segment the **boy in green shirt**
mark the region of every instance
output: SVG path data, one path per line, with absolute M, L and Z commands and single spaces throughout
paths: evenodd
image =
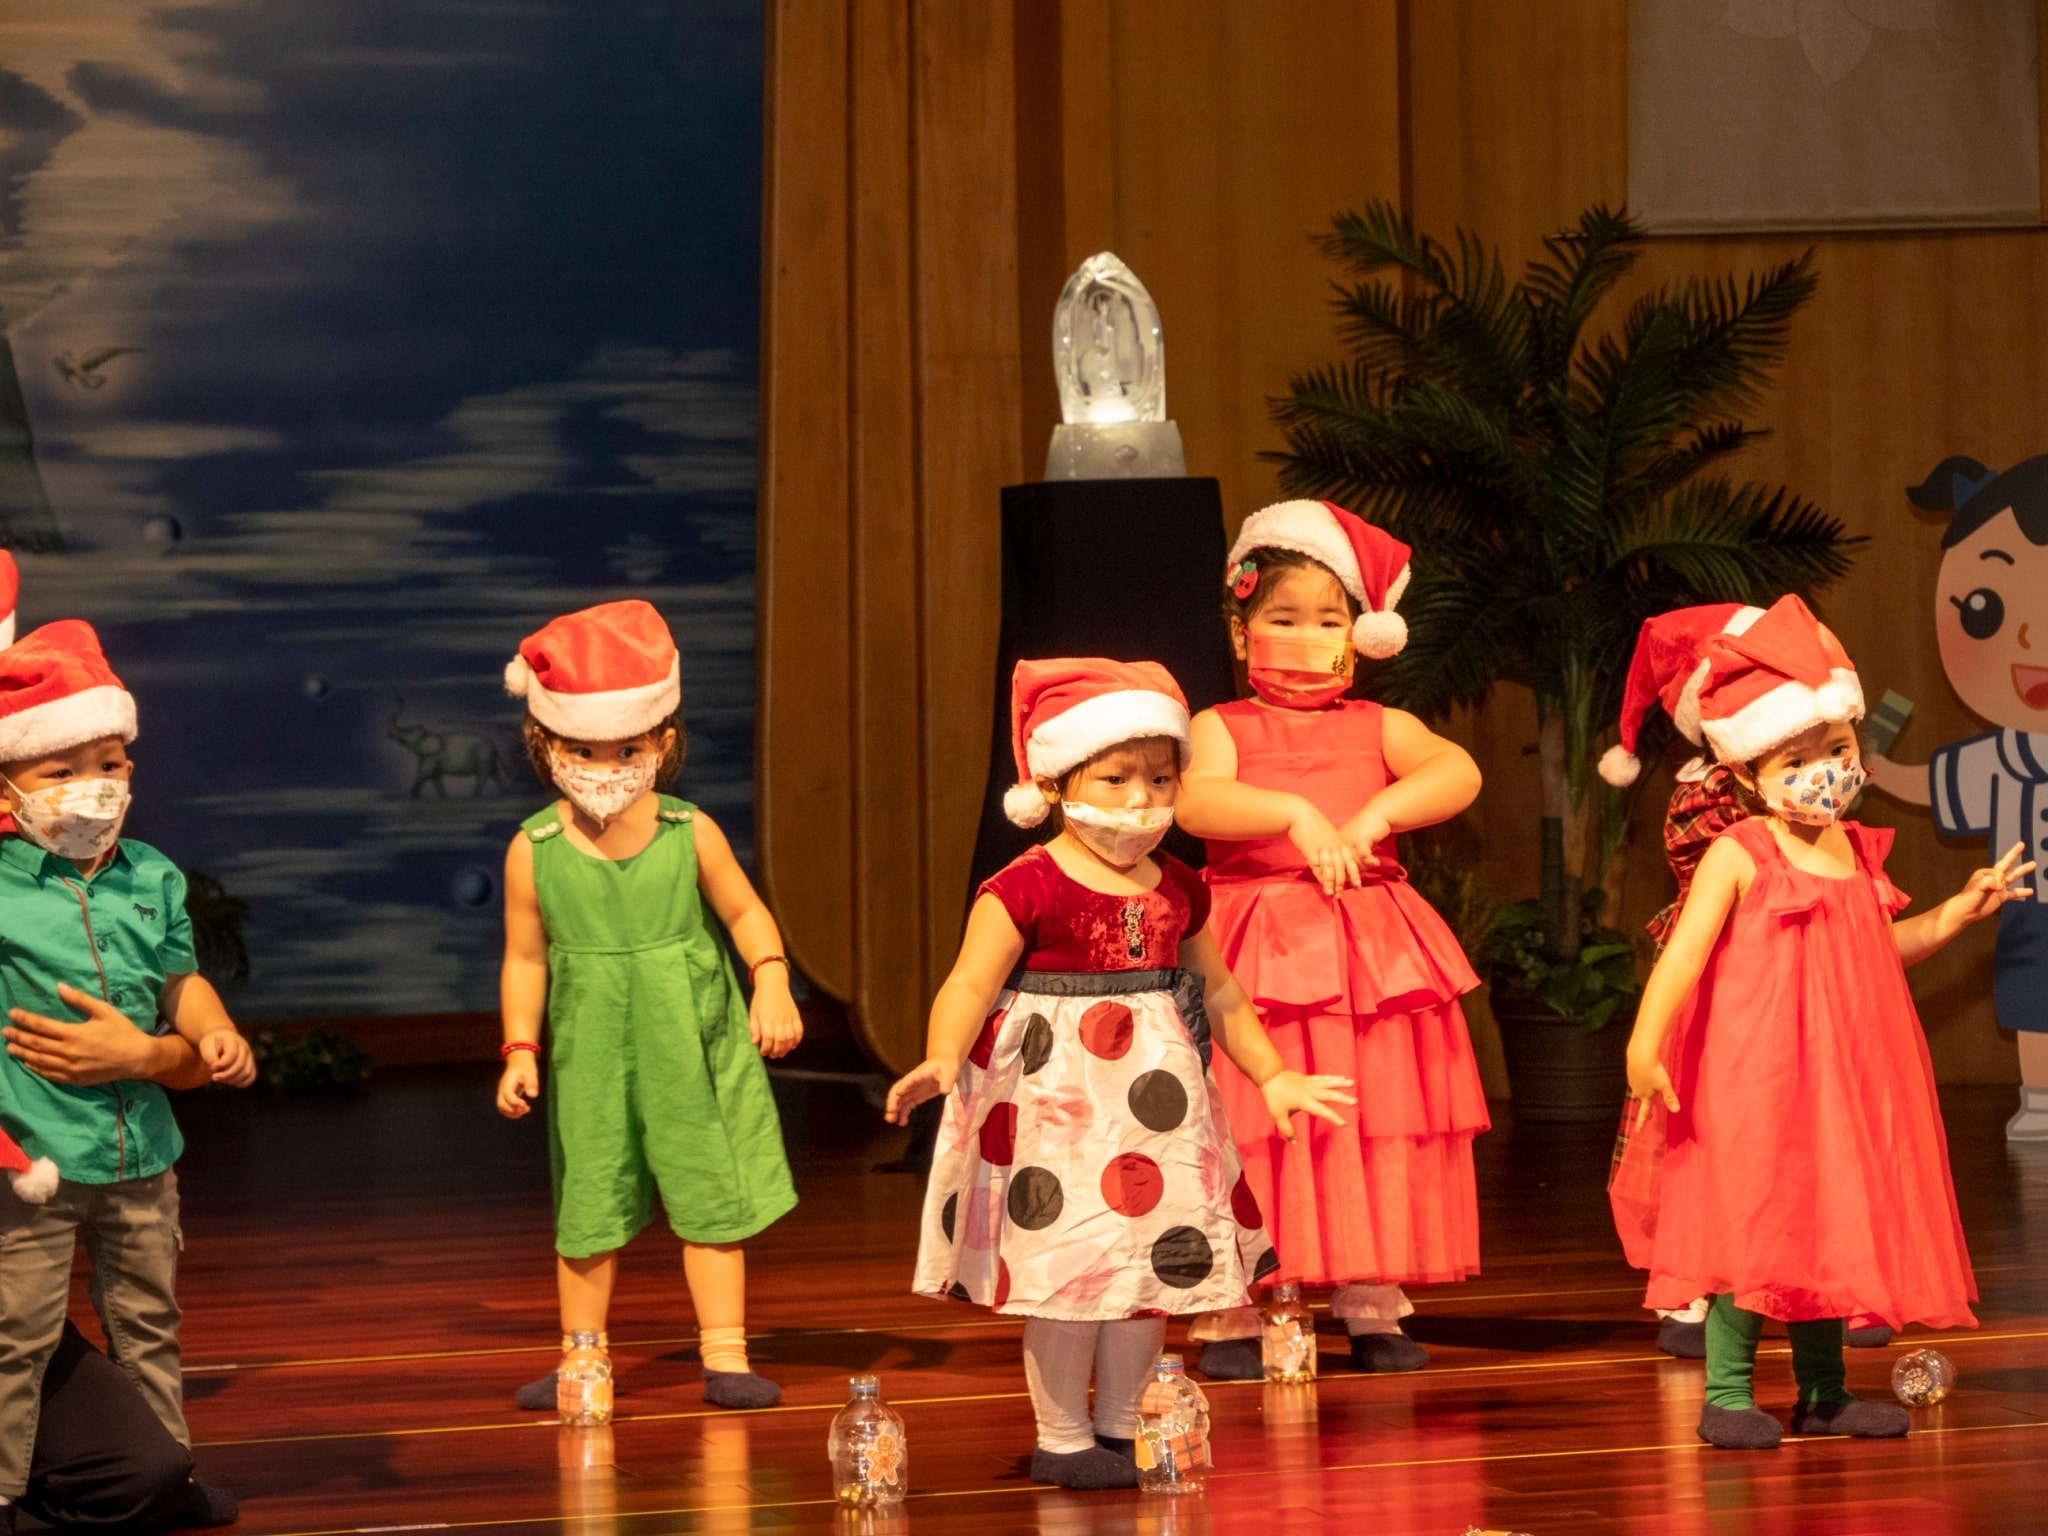
M 180 1241 L 175 1163 L 183 1145 L 164 1089 L 218 1082 L 244 1087 L 256 1076 L 250 1048 L 196 967 L 182 873 L 155 848 L 119 837 L 133 769 L 125 747 L 136 735 L 134 701 L 107 665 L 91 626 L 74 620 L 47 625 L 0 652 L 0 788 L 8 818 L 0 821 L 0 997 L 10 1021 L 0 1062 L 0 1124 L 32 1156 L 53 1160 L 61 1181 L 46 1203 L 0 1189 L 0 1533 L 12 1531 L 35 1444 L 39 1387 L 66 1320 L 74 1245 L 82 1235 L 92 1262 L 92 1295 L 114 1360 L 125 1369 L 170 1433 L 189 1448 L 182 1406 L 175 1272 Z M 233 1519 L 233 1500 L 195 1483 L 186 1525 Z

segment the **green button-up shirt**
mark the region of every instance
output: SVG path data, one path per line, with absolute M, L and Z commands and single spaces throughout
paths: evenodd
M 154 1029 L 166 978 L 197 969 L 183 875 L 169 859 L 147 844 L 123 839 L 114 855 L 88 881 L 71 862 L 11 834 L 0 838 L 0 1007 L 25 1009 L 60 1020 L 79 1016 L 56 995 L 59 982 L 102 996 L 143 1029 Z M 164 1088 L 148 1081 L 130 1080 L 86 1088 L 49 1082 L 8 1054 L 0 1053 L 0 1123 L 33 1156 L 49 1156 L 64 1179 L 93 1185 L 153 1176 L 176 1162 L 184 1146 Z

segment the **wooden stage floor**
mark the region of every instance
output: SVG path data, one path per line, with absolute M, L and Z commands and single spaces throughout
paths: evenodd
M 691 1324 L 672 1241 L 649 1233 L 630 1251 L 612 1328 L 621 1381 L 612 1473 L 563 1471 L 553 1422 L 514 1409 L 510 1392 L 549 1366 L 556 1340 L 542 1127 L 498 1120 L 482 1069 L 388 1076 L 359 1098 L 329 1103 L 208 1095 L 185 1110 L 187 1392 L 202 1471 L 243 1495 L 242 1532 L 306 1535 L 371 1529 L 611 1533 L 780 1531 L 1290 1533 L 1458 1536 L 1472 1526 L 1548 1533 L 2016 1533 L 2048 1530 L 2048 1157 L 2009 1153 L 1999 1131 L 2011 1090 L 1957 1090 L 1945 1098 L 1963 1210 L 1984 1294 L 1981 1331 L 1942 1337 L 1961 1374 L 1959 1390 L 1903 1443 L 1790 1438 L 1778 1453 L 1715 1453 L 1695 1440 L 1701 1367 L 1662 1356 L 1609 1227 L 1603 1191 L 1609 1130 L 1502 1125 L 1480 1142 L 1484 1277 L 1420 1295 L 1412 1331 L 1434 1350 L 1431 1369 L 1409 1377 L 1355 1377 L 1342 1368 L 1341 1333 L 1325 1334 L 1326 1376 L 1310 1391 L 1211 1385 L 1218 1467 L 1205 1498 L 1179 1500 L 1041 1490 L 1023 1476 L 1032 1436 L 1014 1321 L 908 1294 L 920 1181 L 868 1170 L 901 1142 L 845 1085 L 782 1085 L 803 1205 L 752 1249 L 757 1360 L 787 1388 L 783 1407 L 751 1416 L 710 1411 L 700 1400 Z M 831 1504 L 825 1430 L 856 1370 L 876 1370 L 908 1421 L 914 1494 L 901 1515 L 862 1523 Z M 1899 1345 L 1851 1355 L 1851 1386 L 1882 1394 Z M 1789 1405 L 1789 1364 L 1779 1337 L 1758 1370 L 1766 1406 Z

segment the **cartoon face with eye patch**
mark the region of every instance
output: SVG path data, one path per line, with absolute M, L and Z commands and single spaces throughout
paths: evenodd
M 1937 585 L 1934 622 L 1945 674 L 1961 701 L 1997 729 L 1939 747 L 1924 769 L 1873 756 L 1868 762 L 1876 787 L 1908 803 L 1931 806 L 1937 830 L 1948 836 L 1986 836 L 1994 860 L 2018 841 L 2048 871 L 2048 455 L 2040 455 L 1997 473 L 1964 456 L 1946 459 L 1908 495 L 1917 507 L 1950 514 Z M 2048 908 L 2048 874 L 2034 874 L 2034 900 L 2009 903 L 2000 913 L 1993 986 L 1998 1023 L 2018 1033 L 2023 1106 L 2006 1128 L 2009 1140 L 2048 1141 Z

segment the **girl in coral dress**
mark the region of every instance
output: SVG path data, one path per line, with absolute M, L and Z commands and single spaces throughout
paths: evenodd
M 1407 583 L 1408 547 L 1331 503 L 1292 500 L 1247 518 L 1229 560 L 1231 638 L 1255 696 L 1206 711 L 1193 722 L 1194 751 L 1178 819 L 1206 841 L 1216 940 L 1290 1068 L 1355 1077 L 1361 1104 L 1352 1126 L 1316 1126 L 1292 1144 L 1270 1133 L 1250 1084 L 1224 1063 L 1215 1072 L 1253 1191 L 1272 1228 L 1281 1264 L 1272 1279 L 1336 1287 L 1331 1310 L 1347 1322 L 1354 1368 L 1367 1371 L 1417 1370 L 1428 1356 L 1399 1326 L 1412 1307 L 1401 1286 L 1461 1280 L 1479 1269 L 1478 1219 L 1471 1142 L 1490 1122 L 1459 998 L 1479 983 L 1440 915 L 1406 883 L 1392 835 L 1454 817 L 1475 799 L 1481 780 L 1470 756 L 1404 712 L 1348 697 L 1355 649 L 1380 658 L 1399 651 L 1407 631 L 1393 610 Z M 1242 1309 L 1198 1320 L 1203 1372 L 1243 1380 L 1261 1375 L 1257 1313 Z
M 892 1087 L 886 1112 L 900 1124 L 919 1101 L 949 1093 L 928 1187 L 914 1289 L 1024 1317 L 1024 1365 L 1038 1430 L 1032 1477 L 1069 1488 L 1135 1487 L 1134 1440 L 1139 1399 L 1163 1338 L 1165 1316 L 1237 1305 L 1274 1258 L 1207 1073 L 1210 1039 L 1249 1082 L 1258 1120 L 1288 1137 L 1297 1110 L 1341 1125 L 1333 1104 L 1350 1104 L 1346 1079 L 1287 1071 L 1217 952 L 1200 877 L 1154 848 L 1170 825 L 1189 737 L 1185 700 L 1162 667 L 1083 659 L 1020 662 L 1011 701 L 1019 782 L 1005 797 L 1010 819 L 1028 827 L 1056 818 L 1057 834 L 986 881 L 972 909 L 961 953 L 931 1008 L 927 1060 Z
M 1768 1449 L 1780 1443 L 1780 1421 L 1757 1408 L 1751 1391 L 1757 1341 L 1766 1316 L 1787 1323 L 1797 1387 L 1794 1433 L 1903 1436 L 1909 1420 L 1896 1404 L 1856 1400 L 1845 1387 L 1842 1318 L 1859 1315 L 1891 1325 L 1974 1326 L 1975 1287 L 1953 1193 L 1931 1065 L 1903 970 L 2027 889 L 2018 847 L 1933 911 L 1894 922 L 1909 901 L 1883 874 L 1892 833 L 1839 820 L 1864 782 L 1852 722 L 1863 715 L 1861 687 L 1845 652 L 1796 597 L 1786 597 L 1739 630 L 1703 638 L 1697 716 L 1708 746 L 1762 801 L 1768 813 L 1735 821 L 1708 847 L 1645 991 L 1628 1051 L 1630 1089 L 1644 1106 L 1618 1165 L 1610 1196 L 1629 1261 L 1650 1271 L 1646 1305 L 1677 1309 L 1706 1294 L 1706 1398 L 1698 1434 L 1716 1447 Z

